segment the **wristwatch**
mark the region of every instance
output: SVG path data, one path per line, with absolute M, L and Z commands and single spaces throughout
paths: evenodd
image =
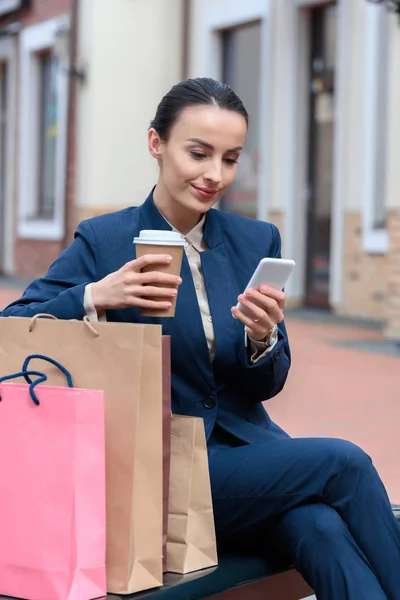
M 272 347 L 277 343 L 278 339 L 278 327 L 279 326 L 275 325 L 274 326 L 263 340 L 255 340 L 249 336 L 248 336 L 250 340 L 256 347 L 263 348 L 267 349 Z

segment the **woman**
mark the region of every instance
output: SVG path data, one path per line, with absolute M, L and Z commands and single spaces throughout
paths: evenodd
M 275 226 L 212 209 L 233 181 L 247 132 L 248 116 L 243 104 L 229 87 L 210 79 L 196 79 L 179 83 L 162 99 L 148 133 L 149 152 L 159 164 L 159 180 L 144 205 L 88 220 L 78 227 L 75 239 L 50 268 L 46 276 L 30 284 L 22 298 L 5 309 L 2 316 L 31 316 L 40 312 L 66 319 L 81 319 L 86 313 L 93 319 L 162 324 L 164 333 L 172 336 L 173 412 L 203 417 L 206 429 L 217 535 L 220 546 L 236 544 L 243 549 L 281 555 L 293 562 L 321 600 L 400 600 L 400 529 L 394 518 L 385 489 L 367 454 L 351 443 L 334 439 L 292 439 L 270 419 L 261 402 L 276 395 L 283 388 L 290 365 L 290 353 L 283 317 L 285 294 L 267 287 L 241 294 L 260 259 L 266 256 L 280 257 L 280 236 Z M 173 229 L 182 233 L 188 242 L 180 279 L 158 272 L 156 266 L 169 261 L 168 255 L 146 256 L 136 260 L 132 241 L 141 229 Z M 139 308 L 167 308 L 174 292 L 169 286 L 179 283 L 176 319 L 141 318 Z M 238 300 L 248 309 L 248 317 L 234 307 Z M 155 270 L 144 274 L 140 269 L 151 264 Z

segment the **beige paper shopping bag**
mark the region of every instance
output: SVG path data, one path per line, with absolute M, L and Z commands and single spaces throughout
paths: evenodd
M 162 341 L 162 359 L 163 381 L 163 571 L 167 571 L 167 545 L 168 523 L 168 507 L 169 489 L 170 467 L 171 428 L 171 353 L 170 336 L 163 336 Z
M 94 326 L 87 322 L 8 317 L 0 319 L 0 374 L 18 371 L 27 355 L 38 353 L 50 356 L 65 366 L 73 375 L 74 387 L 104 390 L 105 406 L 107 533 L 107 590 L 112 593 L 128 594 L 162 585 L 162 396 L 162 374 L 161 327 L 156 325 L 144 325 L 124 323 L 98 323 Z M 63 375 L 52 365 L 44 366 L 41 361 L 32 360 L 28 368 L 46 372 L 49 385 L 64 385 Z
M 209 473 L 207 450 L 203 419 L 198 418 L 172 415 L 170 482 L 167 554 L 167 570 L 171 572 L 187 573 L 217 565 L 217 551 Z

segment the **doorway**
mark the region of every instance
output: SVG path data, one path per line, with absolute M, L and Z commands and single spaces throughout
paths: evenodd
M 311 25 L 311 44 L 309 78 L 309 123 L 308 156 L 307 242 L 306 259 L 306 286 L 305 301 L 308 306 L 329 309 L 330 283 L 331 235 L 331 223 L 334 165 L 335 113 L 334 106 L 335 96 L 336 47 L 338 10 L 334 2 L 310 9 Z
M 262 26 L 261 21 L 255 21 L 221 31 L 222 53 L 222 80 L 236 92 L 243 102 L 251 117 L 247 133 L 245 147 L 242 151 L 235 180 L 221 200 L 220 206 L 223 210 L 251 218 L 257 218 L 259 194 L 260 144 L 260 120 L 261 66 Z

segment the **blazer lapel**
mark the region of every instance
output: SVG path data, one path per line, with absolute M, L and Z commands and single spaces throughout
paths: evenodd
M 210 249 L 201 253 L 201 260 L 204 280 L 213 321 L 216 349 L 215 364 L 219 364 L 232 359 L 232 353 L 237 354 L 237 346 L 242 344 L 244 334 L 243 325 L 232 316 L 231 309 L 237 302 L 237 297 L 241 290 L 235 274 L 234 268 L 229 256 L 228 249 L 224 241 L 219 214 L 217 210 L 211 210 L 207 216 L 204 235 L 206 242 Z
M 184 349 L 192 358 L 196 365 L 195 370 L 204 378 L 205 382 L 209 385 L 212 368 L 196 293 L 190 268 L 185 252 L 184 251 L 181 271 L 182 283 L 179 288 L 176 308 L 175 317 L 157 320 L 158 323 L 162 324 L 163 334 L 173 336 L 179 334 Z M 140 229 L 152 229 L 171 230 L 171 227 L 158 210 L 153 201 L 152 193 L 140 208 Z M 155 322 L 154 318 L 148 322 Z

